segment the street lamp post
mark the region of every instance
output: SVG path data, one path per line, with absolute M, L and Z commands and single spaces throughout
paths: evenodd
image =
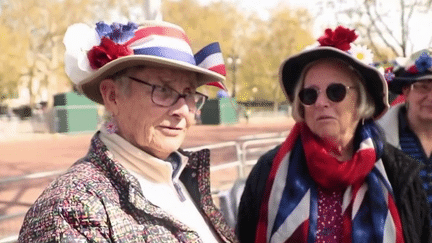
M 232 79 L 233 85 L 232 98 L 235 98 L 236 94 L 236 74 L 237 68 L 241 63 L 241 59 L 237 56 L 230 56 L 227 58 L 227 62 L 230 67 L 231 67 L 232 73 Z

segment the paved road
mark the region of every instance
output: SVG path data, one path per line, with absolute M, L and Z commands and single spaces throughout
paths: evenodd
M 0 178 L 22 175 L 36 172 L 63 169 L 68 167 L 78 159 L 86 154 L 89 146 L 90 140 L 93 134 L 87 134 L 72 135 L 58 134 L 28 134 L 0 142 L 0 163 L 3 167 L 0 171 Z M 292 120 L 287 118 L 278 118 L 276 119 L 266 119 L 256 120 L 252 122 L 232 125 L 200 125 L 192 126 L 188 132 L 183 148 L 186 148 L 228 141 L 236 140 L 243 136 L 267 133 L 279 133 L 288 131 L 292 124 Z
M 45 171 L 64 170 L 77 160 L 86 154 L 92 134 L 67 135 L 61 134 L 25 134 L 0 142 L 0 163 L 3 167 L 0 171 L 0 180 L 7 178 Z M 293 125 L 292 119 L 282 117 L 273 119 L 267 118 L 255 119 L 247 123 L 241 123 L 233 125 L 195 125 L 188 132 L 183 148 L 187 148 L 229 141 L 239 141 L 243 138 L 257 136 L 270 133 L 286 133 Z M 53 178 L 48 178 L 16 183 L 4 185 L 0 184 L 0 216 L 25 212 L 51 180 Z M 19 217 L 12 221 L 0 222 L 0 239 L 6 235 L 18 232 L 23 217 Z M 238 175 L 235 171 L 227 172 L 212 173 L 212 186 L 218 187 L 234 180 Z M 230 148 L 225 148 L 220 152 L 212 153 L 212 165 L 234 160 L 233 155 L 235 151 L 229 151 Z

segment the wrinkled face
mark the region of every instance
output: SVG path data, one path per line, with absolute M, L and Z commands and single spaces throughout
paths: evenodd
M 335 62 L 323 61 L 315 63 L 306 73 L 304 81 L 304 88 L 313 88 L 318 90 L 318 95 L 314 104 L 310 105 L 304 105 L 304 117 L 306 123 L 313 133 L 323 139 L 332 141 L 336 143 L 346 142 L 352 139 L 359 120 L 357 113 L 358 101 L 358 88 L 352 72 L 344 65 Z M 339 102 L 331 101 L 326 93 L 326 88 L 332 84 L 341 84 L 352 88 L 347 89 L 345 98 Z
M 117 103 L 118 109 L 115 118 L 119 126 L 119 130 L 118 134 L 135 146 L 152 155 L 159 158 L 164 159 L 171 153 L 177 150 L 184 141 L 187 130 L 194 122 L 195 109 L 187 105 L 184 98 L 180 98 L 174 105 L 167 107 L 163 107 L 152 102 L 151 96 L 153 87 L 131 80 L 130 87 L 130 93 L 126 95 L 120 94 L 117 99 Z M 166 68 L 152 68 L 148 67 L 133 71 L 133 72 L 126 75 L 144 81 L 150 84 L 168 87 L 182 94 L 195 91 L 197 83 L 196 74 L 192 72 Z
M 404 93 L 406 97 L 406 101 L 409 105 L 408 112 L 408 116 L 410 119 L 413 118 L 423 122 L 428 122 L 428 123 L 432 122 L 432 80 L 425 80 L 416 82 L 409 86 L 403 89 L 403 93 Z

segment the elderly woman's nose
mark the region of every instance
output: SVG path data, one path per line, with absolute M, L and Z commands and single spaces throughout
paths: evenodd
M 317 98 L 316 102 L 315 103 L 316 106 L 328 106 L 330 104 L 330 100 L 329 99 L 325 93 L 326 92 L 319 92 Z
M 174 104 L 172 108 L 173 108 L 172 113 L 175 114 L 182 116 L 186 116 L 189 115 L 191 109 L 193 109 L 193 107 L 189 107 L 189 106 L 186 101 L 187 100 L 183 97 L 179 99 L 178 99 L 176 103 Z

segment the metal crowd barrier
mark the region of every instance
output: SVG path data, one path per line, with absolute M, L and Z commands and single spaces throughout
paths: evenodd
M 239 141 L 232 141 L 213 144 L 196 147 L 186 148 L 185 151 L 195 151 L 207 148 L 211 150 L 217 149 L 221 149 L 230 147 L 234 147 L 236 153 L 235 160 L 216 165 L 212 165 L 210 169 L 211 172 L 235 168 L 238 174 L 238 178 L 235 178 L 232 183 L 233 185 L 237 180 L 246 178 L 248 173 L 247 168 L 255 164 L 258 157 L 278 144 L 285 140 L 286 133 L 272 133 L 270 134 L 252 136 L 246 136 L 239 139 Z M 9 184 L 22 182 L 31 180 L 48 178 L 57 176 L 65 172 L 65 170 L 58 170 L 54 171 L 50 171 L 42 172 L 21 176 L 0 179 L 0 186 L 4 186 Z M 24 216 L 26 212 L 17 213 L 6 215 L 0 215 L 0 224 L 8 220 L 12 220 Z M 17 242 L 18 236 L 17 234 L 6 236 L 0 236 L 0 243 L 10 243 Z M 212 193 L 216 196 L 222 192 L 218 190 L 213 190 Z
M 247 166 L 251 166 L 253 165 L 257 162 L 255 156 L 253 159 L 249 159 L 247 155 L 254 155 L 259 156 L 275 147 L 278 144 L 282 143 L 286 138 L 285 137 L 282 137 L 278 138 L 271 138 L 255 140 L 245 141 L 242 145 L 241 151 L 243 151 L 242 156 L 242 166 L 244 170 Z
M 223 164 L 218 165 L 214 165 L 210 167 L 210 171 L 212 172 L 225 169 L 228 168 L 234 167 L 238 167 L 238 172 L 241 177 L 244 177 L 243 172 L 241 168 L 241 157 L 242 151 L 241 151 L 239 143 L 234 141 L 230 141 L 228 142 L 224 142 L 220 143 L 201 146 L 189 148 L 184 149 L 187 151 L 197 151 L 203 149 L 208 149 L 212 150 L 213 149 L 217 149 L 229 147 L 235 147 L 237 160 L 223 163 Z

